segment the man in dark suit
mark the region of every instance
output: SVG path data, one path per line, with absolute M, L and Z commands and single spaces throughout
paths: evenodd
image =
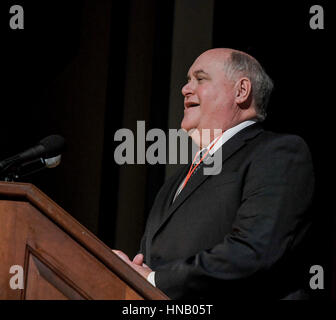
M 185 111 L 181 125 L 203 152 L 194 163 L 183 168 L 168 180 L 159 191 L 148 219 L 139 254 L 132 261 L 122 252 L 114 251 L 147 279 L 173 299 L 223 297 L 242 299 L 247 298 L 297 299 L 305 297 L 303 292 L 305 267 L 304 261 L 305 253 L 304 242 L 310 223 L 309 206 L 312 198 L 314 186 L 313 168 L 310 153 L 304 141 L 299 136 L 279 134 L 264 131 L 260 123 L 264 120 L 268 101 L 273 85 L 271 80 L 257 61 L 246 53 L 229 49 L 212 49 L 199 56 L 188 71 L 188 82 L 183 89 Z M 205 158 L 221 153 L 222 161 L 211 166 L 222 166 L 218 175 L 205 174 L 206 165 Z M 211 136 L 201 134 L 203 129 L 211 129 Z

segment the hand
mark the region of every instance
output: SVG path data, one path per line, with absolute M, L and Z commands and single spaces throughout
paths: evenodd
M 123 252 L 119 250 L 111 250 L 116 254 L 124 261 L 129 265 L 136 271 L 145 278 L 147 279 L 148 276 L 151 271 L 152 273 L 152 271 L 147 265 L 143 263 L 143 258 L 144 260 L 143 254 L 137 254 L 133 259 L 133 261 L 131 261 L 127 255 Z

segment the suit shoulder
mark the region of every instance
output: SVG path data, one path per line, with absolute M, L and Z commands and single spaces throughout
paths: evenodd
M 290 134 L 278 133 L 270 131 L 263 131 L 254 139 L 250 143 L 250 150 L 253 159 L 263 159 L 267 158 L 271 159 L 287 157 L 293 158 L 303 158 L 311 162 L 312 162 L 312 157 L 311 153 L 307 144 L 303 138 L 299 136 L 294 134 Z
M 300 180 L 295 181 L 294 177 L 309 177 L 309 181 L 313 181 L 314 171 L 312 157 L 308 147 L 303 138 L 297 135 L 289 134 L 276 133 L 268 131 L 264 131 L 257 137 L 258 141 L 252 141 L 255 145 L 250 144 L 249 171 L 249 175 L 260 181 L 268 181 L 268 183 L 273 184 L 278 183 L 279 185 L 285 182 L 290 185 L 289 181 L 294 184 Z
M 274 145 L 284 145 L 288 147 L 292 146 L 297 148 L 298 147 L 303 148 L 307 150 L 309 150 L 309 148 L 305 140 L 301 137 L 297 135 L 293 134 L 282 133 L 278 133 L 270 131 L 264 131 L 257 137 L 259 141 L 259 143 L 265 146 Z
M 292 141 L 294 142 L 306 144 L 304 139 L 298 135 L 294 134 L 285 133 L 281 133 L 265 130 L 258 136 L 262 139 L 272 141 Z

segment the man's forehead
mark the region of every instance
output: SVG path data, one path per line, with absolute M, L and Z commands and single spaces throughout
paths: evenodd
M 223 56 L 215 55 L 200 55 L 195 61 L 189 69 L 187 75 L 189 77 L 192 75 L 196 75 L 200 73 L 210 73 L 214 71 L 217 71 L 224 70 L 225 65 L 227 61 L 227 57 L 222 55 Z

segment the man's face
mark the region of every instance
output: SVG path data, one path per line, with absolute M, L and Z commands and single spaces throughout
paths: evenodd
M 228 54 L 220 54 L 209 51 L 204 53 L 199 57 L 195 61 L 189 70 L 188 75 L 188 83 L 181 89 L 184 96 L 184 117 L 181 124 L 182 128 L 188 131 L 192 129 L 197 129 L 201 131 L 201 129 L 220 129 L 224 131 L 233 126 L 237 110 L 235 106 L 235 82 L 227 78 L 224 68 L 226 62 L 228 58 Z

